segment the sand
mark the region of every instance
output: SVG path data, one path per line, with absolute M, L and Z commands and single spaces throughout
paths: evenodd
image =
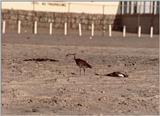
M 19 115 L 17 114 L 26 115 L 52 115 L 56 114 L 61 115 L 87 115 L 91 114 L 100 115 L 118 114 L 125 115 L 123 114 L 155 115 L 159 115 L 159 72 L 158 68 L 159 64 L 157 39 L 149 40 L 151 39 L 141 39 L 139 44 L 134 44 L 138 43 L 138 39 L 135 39 L 133 44 L 132 39 L 125 40 L 122 43 L 120 39 L 115 44 L 112 39 L 105 40 L 107 45 L 97 42 L 97 47 L 94 42 L 89 43 L 88 41 L 81 40 L 86 44 L 75 45 L 76 41 L 68 40 L 63 41 L 63 44 L 57 43 L 56 39 L 51 43 L 49 39 L 40 42 L 33 37 L 29 38 L 22 38 L 17 36 L 5 36 L 2 41 L 2 112 L 6 115 Z M 64 56 L 68 53 L 77 53 L 76 57 L 86 60 L 94 68 L 90 69 L 87 69 L 85 76 L 83 73 L 80 75 L 78 66 L 76 65 L 72 56 L 68 57 Z M 104 75 L 116 71 L 120 71 L 129 75 L 127 78 L 113 77 L 106 76 Z M 25 61 L 23 60 L 32 59 L 37 59 L 35 58 L 51 59 L 56 61 Z M 70 44 L 65 45 L 65 41 L 70 41 Z M 108 45 L 107 41 L 112 43 Z M 97 39 L 92 41 L 99 40 Z

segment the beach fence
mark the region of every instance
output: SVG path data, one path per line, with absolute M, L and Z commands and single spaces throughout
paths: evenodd
M 125 25 L 121 26 L 122 30 L 123 31 L 117 31 L 113 30 L 113 25 L 111 24 L 105 26 L 108 27 L 108 31 L 105 33 L 109 33 L 105 35 L 106 37 L 112 37 L 114 36 L 114 32 L 118 32 L 123 34 L 120 34 L 120 38 L 121 37 L 125 38 L 130 35 L 127 35 L 127 26 Z M 90 24 L 91 29 L 89 30 L 88 29 L 88 33 L 90 31 L 90 35 L 89 33 L 88 36 L 93 37 L 97 34 L 94 34 L 98 32 L 103 33 L 104 33 L 104 30 L 99 31 L 95 30 L 96 26 L 93 21 L 91 25 Z M 83 25 L 82 23 L 77 23 L 78 29 L 73 31 L 77 31 L 77 36 L 82 37 L 84 32 L 87 31 L 82 29 Z M 23 34 L 22 31 L 22 27 L 23 21 L 19 20 L 18 19 L 17 26 L 17 34 Z M 72 33 L 68 33 L 68 23 L 66 22 L 64 22 L 63 27 L 64 30 L 62 35 L 66 36 L 68 35 L 72 35 Z M 34 21 L 33 26 L 34 27 L 33 30 L 33 34 L 38 35 L 36 34 L 40 34 L 38 30 L 39 30 L 38 27 L 39 29 L 38 23 L 39 23 L 38 21 Z M 53 27 L 53 23 L 51 22 L 49 22 L 48 25 L 49 25 L 47 30 L 48 30 L 48 35 L 53 35 L 54 37 Z M 7 22 L 8 21 L 4 20 L 2 22 L 2 32 L 3 34 L 7 34 L 7 29 L 6 31 L 7 24 L 6 26 Z M 137 37 L 140 38 L 142 37 L 142 31 L 143 29 L 140 24 L 137 28 Z M 154 34 L 154 27 L 152 26 L 150 26 L 149 33 L 150 38 L 153 38 Z M 56 29 L 54 29 L 54 30 L 56 33 Z M 104 36 L 104 35 L 102 35 L 100 36 Z M 135 32 L 134 34 L 136 34 Z

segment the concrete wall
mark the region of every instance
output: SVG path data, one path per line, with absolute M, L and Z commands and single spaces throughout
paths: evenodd
M 93 22 L 95 26 L 95 30 L 102 31 L 100 32 L 107 31 L 108 31 L 109 24 L 120 25 L 121 25 L 120 17 L 116 17 L 115 15 L 110 15 L 94 14 L 76 13 L 64 13 L 46 12 L 35 12 L 31 11 L 15 10 L 2 10 L 2 19 L 6 21 L 6 30 L 8 33 L 13 32 L 17 32 L 17 26 L 18 20 L 21 20 L 22 22 L 22 33 L 32 33 L 33 31 L 34 25 L 34 21 L 37 21 L 38 23 L 38 32 L 41 33 L 48 33 L 49 31 L 49 23 L 52 22 L 53 24 L 53 30 L 59 30 L 63 31 L 64 29 L 64 23 L 66 22 L 68 23 L 68 27 L 66 27 L 70 30 L 78 30 L 78 24 L 81 23 L 82 25 L 82 30 L 86 30 L 90 31 L 92 22 Z M 118 28 L 117 29 L 118 31 Z
M 110 23 L 112 26 L 112 30 L 117 30 L 122 31 L 123 27 L 123 25 L 126 25 L 126 31 L 129 32 L 133 33 L 137 33 L 138 29 L 138 25 L 141 25 L 142 29 L 142 33 L 146 33 L 149 34 L 150 32 L 150 27 L 153 26 L 154 30 L 154 34 L 158 34 L 159 32 L 159 16 L 157 15 L 146 14 L 136 15 L 138 14 L 132 15 L 110 15 L 96 14 L 76 13 L 66 13 L 46 12 L 37 12 L 22 10 L 4 10 L 3 8 L 2 13 L 2 19 L 6 21 L 6 29 L 7 33 L 11 33 L 12 32 L 17 33 L 17 28 L 18 20 L 22 20 L 22 33 L 33 33 L 34 25 L 34 21 L 38 21 L 38 33 L 44 34 L 48 34 L 49 32 L 49 23 L 52 22 L 53 24 L 53 30 L 56 34 L 56 31 L 61 31 L 61 35 L 63 33 L 64 29 L 64 23 L 67 22 L 68 26 L 67 25 L 68 31 L 69 31 L 73 34 L 74 32 L 78 34 L 78 24 L 81 23 L 82 25 L 82 30 L 85 34 L 85 30 L 90 32 L 91 30 L 91 24 L 94 23 L 95 27 L 95 31 L 106 32 L 108 32 L 108 28 Z
M 154 34 L 158 34 L 159 32 L 159 15 L 157 14 L 158 15 L 148 14 L 142 14 L 140 15 L 137 14 L 133 15 L 123 15 L 122 18 L 122 25 L 126 25 L 127 29 L 126 28 L 127 32 L 137 33 L 138 29 L 139 24 L 140 25 L 142 29 L 142 33 L 150 33 L 150 28 L 152 25 L 154 29 L 153 33 L 154 31 Z

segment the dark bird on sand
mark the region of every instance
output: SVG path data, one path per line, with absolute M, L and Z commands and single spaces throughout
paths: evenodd
M 126 74 L 124 74 L 120 72 L 115 72 L 105 75 L 106 76 L 119 77 L 128 77 L 128 75 Z
M 81 69 L 83 69 L 84 73 L 85 76 L 85 69 L 88 68 L 92 68 L 92 66 L 88 63 L 86 63 L 88 62 L 84 60 L 79 58 L 76 58 L 76 54 L 75 53 L 73 54 L 69 54 L 65 55 L 68 56 L 73 55 L 74 57 L 74 61 L 75 59 L 76 64 L 80 69 L 80 76 L 81 74 Z

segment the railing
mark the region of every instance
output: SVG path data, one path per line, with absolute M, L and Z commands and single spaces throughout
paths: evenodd
M 100 32 L 100 31 L 95 30 L 95 24 L 93 23 L 91 24 L 91 28 L 92 29 L 88 30 L 90 34 L 89 35 L 91 40 L 95 35 L 95 33 Z M 82 33 L 86 31 L 81 28 L 83 26 L 80 22 L 78 25 L 79 28 L 76 30 L 73 31 L 75 32 L 71 32 L 74 33 L 76 32 L 74 31 L 77 31 L 78 35 L 76 35 L 81 37 L 84 34 Z M 18 21 L 17 28 L 17 33 L 19 34 L 23 34 L 22 31 L 22 25 L 23 21 L 22 23 L 19 19 Z M 38 29 L 39 31 L 38 22 L 36 21 L 34 22 L 33 31 L 34 29 L 33 34 L 37 35 L 38 33 L 39 35 Z M 53 28 L 53 24 L 51 21 L 49 24 L 48 31 L 48 35 L 54 35 Z M 112 32 L 116 32 L 112 29 L 112 25 L 108 25 L 108 29 L 109 28 L 107 32 L 108 36 L 108 37 L 112 37 L 113 36 Z M 121 36 L 125 38 L 127 35 L 128 37 L 126 30 L 127 30 L 127 26 L 123 25 L 125 26 L 122 26 L 122 30 L 121 34 L 122 32 Z M 68 24 L 66 21 L 64 24 L 64 28 L 63 35 L 66 36 L 68 35 Z M 140 38 L 142 36 L 142 32 L 143 28 L 142 29 L 140 25 L 139 24 L 137 31 L 137 37 Z M 7 21 L 3 20 L 2 25 L 2 33 L 5 34 L 6 34 L 6 22 Z M 154 29 L 152 25 L 150 28 L 150 37 L 151 39 L 153 37 L 153 33 Z M 103 31 L 105 30 L 101 30 L 102 33 L 107 33 Z

